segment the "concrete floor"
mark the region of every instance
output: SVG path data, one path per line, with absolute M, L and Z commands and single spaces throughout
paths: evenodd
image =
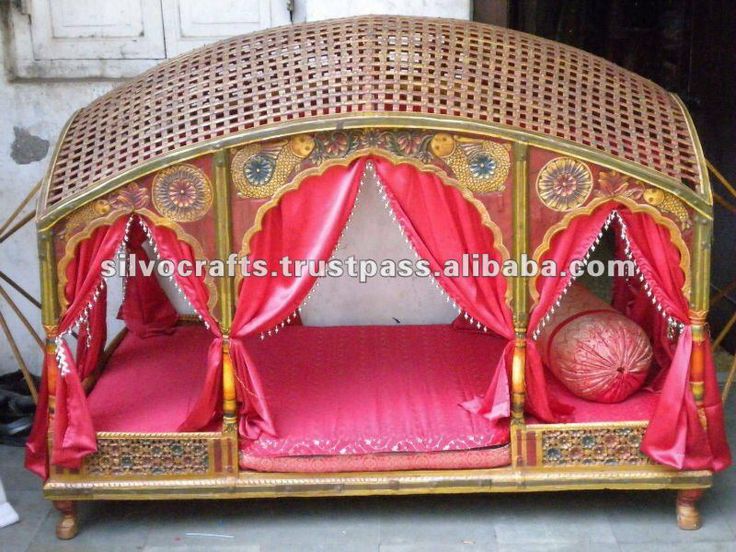
M 502 495 L 463 495 L 240 501 L 144 502 L 109 502 L 83 503 L 80 508 L 80 533 L 73 541 L 56 541 L 54 531 L 57 515 L 41 497 L 39 480 L 22 468 L 22 449 L 0 446 L 0 473 L 10 501 L 21 517 L 21 523 L 0 530 L 0 552 L 56 550 L 162 550 L 176 548 L 213 551 L 225 549 L 253 552 L 282 550 L 371 551 L 375 552 L 509 550 L 528 552 L 565 550 L 626 551 L 686 550 L 690 552 L 736 550 L 736 468 L 716 476 L 715 486 L 701 501 L 704 528 L 693 532 L 679 531 L 675 525 L 674 492 L 591 492 Z M 727 408 L 732 450 L 736 450 L 736 393 L 732 393 Z

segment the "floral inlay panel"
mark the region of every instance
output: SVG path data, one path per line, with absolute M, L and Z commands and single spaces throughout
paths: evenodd
M 266 198 L 271 196 L 279 189 L 296 178 L 299 173 L 330 161 L 351 159 L 363 153 L 382 151 L 399 160 L 406 159 L 445 174 L 474 193 L 489 193 L 502 191 L 510 169 L 510 146 L 506 144 L 443 132 L 412 130 L 387 130 L 365 129 L 340 131 L 310 135 L 298 135 L 287 139 L 246 145 L 234 154 L 231 165 L 232 178 L 239 196 L 251 198 Z
M 125 438 L 123 439 L 98 439 L 98 449 L 96 453 L 88 457 L 85 462 L 85 471 L 89 474 L 99 476 L 156 475 L 207 474 L 209 470 L 209 439 L 149 439 Z
M 640 445 L 646 428 L 642 426 L 632 427 L 549 430 L 541 431 L 542 461 L 543 466 L 621 465 L 625 466 L 651 464 L 651 460 L 640 451 Z

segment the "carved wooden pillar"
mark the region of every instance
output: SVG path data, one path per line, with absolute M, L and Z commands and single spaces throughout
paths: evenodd
M 704 352 L 705 340 L 707 336 L 704 313 L 698 313 L 690 312 L 693 343 L 690 362 L 690 383 L 691 389 L 697 408 L 700 421 L 704 428 L 707 428 L 707 421 L 704 409 L 704 381 L 705 359 Z
M 511 374 L 511 402 L 512 406 L 511 433 L 512 465 L 519 465 L 521 456 L 519 439 L 523 436 L 524 425 L 526 344 L 528 313 L 528 279 L 518 274 L 511 281 L 513 299 L 512 303 L 515 340 Z M 522 256 L 528 253 L 528 146 L 524 143 L 513 143 L 513 188 L 512 192 L 513 210 L 513 230 L 512 257 L 519 267 L 522 263 Z
M 234 279 L 227 273 L 224 277 L 218 279 L 218 289 L 220 318 L 219 322 L 223 337 L 222 355 L 223 365 L 223 428 L 226 433 L 235 433 L 236 423 L 235 379 L 230 352 L 229 334 L 234 314 Z M 218 258 L 225 261 L 232 252 L 231 225 L 230 187 L 229 176 L 229 159 L 228 150 L 220 150 L 214 154 L 213 164 L 214 168 L 214 206 L 216 230 L 216 247 Z
M 39 231 L 38 238 L 40 267 L 42 323 L 46 334 L 45 349 L 45 371 L 41 376 L 47 378 L 49 428 L 47 438 L 47 444 L 51 438 L 55 408 L 56 383 L 58 376 L 58 367 L 56 355 L 56 339 L 58 335 L 59 307 L 60 303 L 58 295 L 56 258 L 54 246 L 53 233 L 51 229 Z
M 709 304 L 710 268 L 710 260 L 712 229 L 712 220 L 698 213 L 695 218 L 692 253 L 692 289 L 690 299 L 690 322 L 692 331 L 693 343 L 690 366 L 690 380 L 692 392 L 697 406 L 701 422 L 705 428 L 707 423 L 703 407 L 704 389 L 703 383 L 705 366 L 704 351 L 704 342 L 708 337 L 707 333 L 706 320 Z

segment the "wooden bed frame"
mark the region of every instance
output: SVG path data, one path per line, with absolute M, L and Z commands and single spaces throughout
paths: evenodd
M 712 197 L 703 155 L 693 124 L 681 100 L 650 82 L 587 53 L 518 32 L 460 21 L 397 17 L 360 17 L 279 28 L 222 41 L 165 63 L 113 91 L 75 114 L 60 137 L 43 187 L 37 217 L 41 269 L 43 318 L 49 355 L 53 357 L 58 320 L 63 308 L 64 269 L 74 245 L 102 224 L 131 211 L 143 213 L 197 245 L 202 256 L 223 258 L 239 250 L 241 234 L 235 227 L 233 213 L 240 198 L 250 194 L 243 168 L 244 151 L 275 150 L 284 178 L 272 187 L 295 186 L 306 176 L 369 154 L 412 163 L 462 187 L 473 189 L 467 171 L 438 169 L 431 156 L 445 153 L 442 149 L 413 151 L 396 146 L 407 134 L 428 145 L 436 138 L 494 144 L 503 150 L 495 160 L 508 172 L 477 194 L 490 194 L 511 213 L 511 226 L 499 230 L 512 258 L 541 257 L 554 233 L 611 197 L 669 227 L 683 255 L 694 338 L 690 380 L 696 404 L 703 409 L 703 344 L 708 303 Z M 406 472 L 313 474 L 243 472 L 239 470 L 234 376 L 230 362 L 224 362 L 224 429 L 214 433 L 98 433 L 98 452 L 88 457 L 79 471 L 52 466 L 43 491 L 63 515 L 56 530 L 60 539 L 73 538 L 77 530 L 76 500 L 192 499 L 435 493 L 510 492 L 611 489 L 676 489 L 678 524 L 684 530 L 701 526 L 696 502 L 713 481 L 710 471 L 679 471 L 654 463 L 638 450 L 647 423 L 528 424 L 525 420 L 525 342 L 534 289 L 525 278 L 515 277 L 509 284 L 516 336 L 512 375 L 511 466 L 496 469 Z M 200 212 L 178 222 L 139 197 L 147 195 L 157 175 L 181 166 L 198 166 L 211 182 L 213 200 L 209 219 Z M 591 176 L 584 202 L 563 206 L 540 197 L 546 167 L 558 161 L 580 163 Z M 231 325 L 235 303 L 235 281 L 221 278 L 211 306 L 225 334 Z M 604 445 L 600 454 L 582 458 L 571 452 L 584 439 Z M 50 412 L 53 417 L 56 372 L 49 369 Z M 336 138 L 349 140 L 350 148 L 326 148 Z M 186 464 L 171 460 L 186 448 Z M 129 459 L 133 449 L 149 460 Z M 535 221 L 544 212 L 542 229 Z

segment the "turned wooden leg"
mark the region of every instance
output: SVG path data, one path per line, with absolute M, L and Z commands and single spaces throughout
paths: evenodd
M 77 508 L 75 502 L 71 501 L 53 501 L 53 506 L 62 514 L 56 526 L 56 535 L 58 539 L 64 540 L 68 540 L 73 538 L 77 535 L 78 531 Z
M 678 528 L 685 530 L 698 530 L 701 526 L 701 518 L 696 505 L 697 501 L 703 496 L 704 489 L 685 489 L 678 491 L 676 505 Z

